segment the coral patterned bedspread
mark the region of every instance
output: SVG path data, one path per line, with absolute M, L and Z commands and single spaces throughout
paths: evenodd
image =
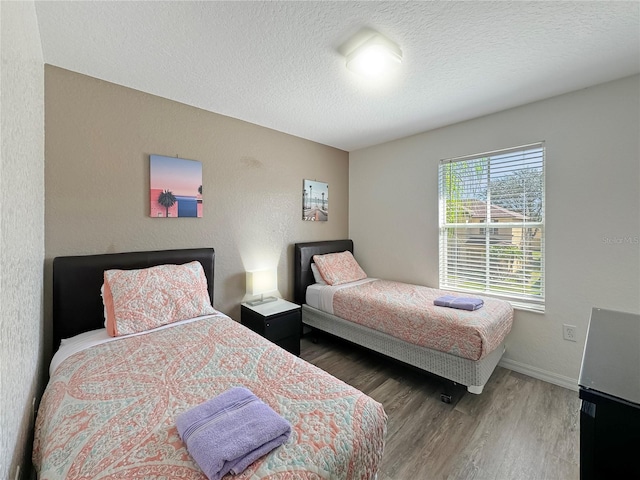
M 385 333 L 410 343 L 473 360 L 479 360 L 499 346 L 511 329 L 513 316 L 513 308 L 509 302 L 480 296 L 484 301 L 484 306 L 478 310 L 469 311 L 436 306 L 432 303 L 438 296 L 455 294 L 437 289 L 397 282 L 381 280 L 375 280 L 350 287 L 336 289 L 333 294 L 333 314 L 342 318 Z
M 126 337 L 76 353 L 61 363 L 50 380 L 42 400 L 37 417 L 33 457 L 39 479 L 207 479 L 187 451 L 175 426 L 176 415 L 235 386 L 245 386 L 291 423 L 292 433 L 287 443 L 255 462 L 241 474 L 224 478 L 253 479 L 369 479 L 374 477 L 380 464 L 386 430 L 386 415 L 381 405 L 364 394 L 312 365 L 290 354 L 222 314 L 135 337 Z

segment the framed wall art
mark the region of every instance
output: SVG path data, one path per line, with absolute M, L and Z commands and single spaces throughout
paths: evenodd
M 305 221 L 328 221 L 328 210 L 329 200 L 327 183 L 318 181 L 303 179 L 302 218 Z
M 202 163 L 198 161 L 158 155 L 150 155 L 150 216 L 154 218 L 188 217 L 201 218 L 203 214 L 202 191 Z

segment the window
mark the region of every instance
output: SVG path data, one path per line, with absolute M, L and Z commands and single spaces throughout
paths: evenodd
M 439 276 L 440 288 L 450 290 L 494 296 L 509 300 L 517 308 L 544 312 L 544 143 L 537 143 L 524 146 L 441 161 L 439 167 L 439 225 L 440 229 Z

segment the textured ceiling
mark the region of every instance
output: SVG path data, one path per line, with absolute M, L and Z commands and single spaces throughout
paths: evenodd
M 35 2 L 45 63 L 350 151 L 509 108 L 640 72 L 640 5 L 639 1 L 565 2 L 448 2 L 442 1 L 420 2 Z M 403 51 L 404 62 L 395 76 L 387 84 L 372 85 L 346 69 L 340 47 L 361 28 L 373 28 L 397 43 Z

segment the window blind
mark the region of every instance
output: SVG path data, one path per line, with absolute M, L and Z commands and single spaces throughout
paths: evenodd
M 440 289 L 477 293 L 508 299 L 517 308 L 544 311 L 544 165 L 545 153 L 544 142 L 439 161 L 439 273 Z

